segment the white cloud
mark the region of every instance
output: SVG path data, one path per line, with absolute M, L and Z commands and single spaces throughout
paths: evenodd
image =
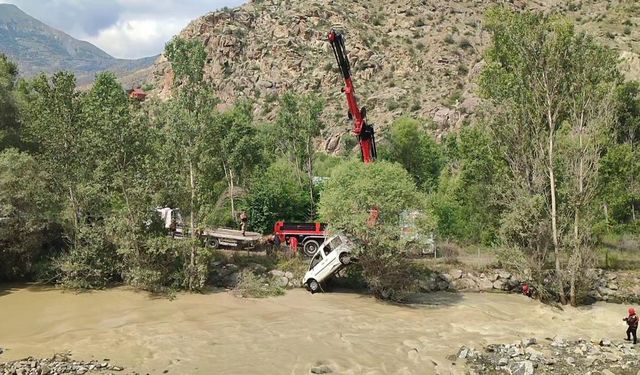
M 105 29 L 99 31 L 98 35 L 87 37 L 86 40 L 105 50 L 114 57 L 125 58 L 135 58 L 153 55 L 161 52 L 165 43 L 170 40 L 172 36 L 176 35 L 191 19 L 170 19 L 160 20 L 140 19 L 120 20 L 115 24 Z
M 226 6 L 233 7 L 242 4 L 246 0 L 73 0 L 0 0 L 0 3 L 13 3 L 32 16 L 53 27 L 61 30 L 78 39 L 89 41 L 113 56 L 121 58 L 139 58 L 161 53 L 166 43 L 192 20 L 209 12 Z

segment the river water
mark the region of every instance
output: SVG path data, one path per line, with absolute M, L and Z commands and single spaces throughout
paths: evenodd
M 7 349 L 0 359 L 4 361 L 29 356 L 49 356 L 56 352 L 71 351 L 74 358 L 85 360 L 109 358 L 115 364 L 124 365 L 128 372 L 186 374 L 307 374 L 315 364 L 324 363 L 340 374 L 462 374 L 460 364 L 454 365 L 445 358 L 463 345 L 479 347 L 484 344 L 511 342 L 527 337 L 546 338 L 558 334 L 568 338 L 622 338 L 625 328 L 622 320 L 627 306 L 600 303 L 589 307 L 561 311 L 519 295 L 439 293 L 419 296 L 412 305 L 396 305 L 377 301 L 369 296 L 347 293 L 310 294 L 302 290 L 289 291 L 285 296 L 266 299 L 241 299 L 223 291 L 204 294 L 179 294 L 173 301 L 122 288 L 76 294 L 57 289 L 28 286 L 0 287 L 0 346 Z

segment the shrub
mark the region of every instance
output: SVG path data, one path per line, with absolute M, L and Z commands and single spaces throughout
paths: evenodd
M 450 44 L 454 44 L 455 42 L 455 41 L 454 37 L 450 34 L 448 34 L 444 39 L 445 43 Z
M 283 288 L 268 282 L 268 280 L 264 277 L 256 274 L 247 268 L 240 273 L 240 280 L 237 286 L 234 288 L 234 292 L 244 297 L 261 298 L 283 295 L 285 291 Z

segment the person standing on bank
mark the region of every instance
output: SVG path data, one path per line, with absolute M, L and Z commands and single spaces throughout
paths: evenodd
M 626 332 L 627 337 L 626 340 L 629 341 L 631 340 L 631 336 L 633 336 L 633 344 L 637 344 L 637 337 L 638 321 L 639 319 L 633 307 L 628 308 L 628 316 L 622 319 L 627 322 L 628 328 Z
M 248 220 L 248 217 L 245 211 L 244 210 L 240 213 L 240 217 L 242 234 L 244 237 Z

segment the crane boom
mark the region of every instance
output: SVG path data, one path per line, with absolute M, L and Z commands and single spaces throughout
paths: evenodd
M 376 159 L 377 155 L 374 130 L 372 125 L 367 124 L 366 117 L 366 108 L 359 109 L 355 95 L 355 90 L 351 76 L 351 67 L 348 58 L 343 35 L 332 30 L 328 35 L 329 42 L 330 42 L 337 62 L 345 82 L 345 86 L 342 90 L 346 95 L 348 107 L 348 118 L 354 120 L 353 132 L 358 138 L 361 151 L 362 160 L 366 163 L 372 162 Z

